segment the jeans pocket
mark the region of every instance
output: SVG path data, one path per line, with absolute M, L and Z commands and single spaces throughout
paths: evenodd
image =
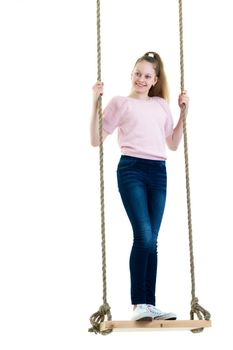
M 134 157 L 126 156 L 122 156 L 120 159 L 117 170 L 119 171 L 120 170 L 126 170 L 134 166 L 134 165 L 137 161 L 138 160 Z

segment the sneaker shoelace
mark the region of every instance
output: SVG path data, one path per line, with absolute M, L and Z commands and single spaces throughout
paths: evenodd
M 163 314 L 161 310 L 157 309 L 155 306 L 151 305 L 147 305 L 148 309 L 152 312 L 156 314 L 158 316 L 159 316 Z

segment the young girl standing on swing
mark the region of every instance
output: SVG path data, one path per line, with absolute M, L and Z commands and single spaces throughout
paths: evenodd
M 118 186 L 122 201 L 131 224 L 133 232 L 133 243 L 130 258 L 131 300 L 134 307 L 132 320 L 155 319 L 167 320 L 176 318 L 175 314 L 161 311 L 156 306 L 155 292 L 157 271 L 157 239 L 165 207 L 167 179 L 166 168 L 166 143 L 170 150 L 176 150 L 181 140 L 183 131 L 183 120 L 186 116 L 188 109 L 189 99 L 185 91 L 180 94 L 178 101 L 181 111 L 177 125 L 173 128 L 173 121 L 168 102 L 168 88 L 162 60 L 156 52 L 147 52 L 136 61 L 131 77 L 132 85 L 130 94 L 126 97 L 117 96 L 112 99 L 103 111 L 103 140 L 118 127 L 118 141 L 122 153 L 117 170 Z M 91 122 L 91 142 L 93 146 L 99 146 L 97 106 L 99 97 L 103 92 L 103 83 L 99 81 L 93 86 L 93 108 Z M 181 109 L 184 104 L 186 109 Z

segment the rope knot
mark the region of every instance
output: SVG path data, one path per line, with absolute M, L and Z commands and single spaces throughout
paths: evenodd
M 191 310 L 195 310 L 197 308 L 198 304 L 199 301 L 197 297 L 194 297 L 191 302 Z
M 199 320 L 204 320 L 202 319 L 209 320 L 210 320 L 211 315 L 210 314 L 208 311 L 198 304 L 199 301 L 197 297 L 194 297 L 191 302 L 191 307 L 190 316 L 191 320 L 194 320 L 194 314 L 196 314 Z M 203 328 L 199 328 L 197 329 L 193 329 L 192 332 L 194 333 L 198 333 L 203 331 Z
M 107 319 L 110 320 L 112 319 L 111 313 L 110 309 L 111 309 L 108 303 L 105 303 L 99 307 L 99 310 L 90 317 L 90 322 L 92 326 L 89 330 L 89 332 L 94 332 L 95 334 L 100 333 L 98 334 L 106 335 L 112 332 L 112 330 L 110 329 L 102 331 L 101 328 L 101 323 L 104 322 L 105 318 L 105 315 L 107 315 Z
M 106 304 L 101 305 L 99 309 L 99 314 L 100 316 L 104 316 L 108 314 L 110 311 L 110 307 L 108 303 L 104 303 Z

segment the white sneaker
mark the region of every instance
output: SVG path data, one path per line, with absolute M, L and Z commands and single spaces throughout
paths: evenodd
M 135 309 L 134 308 L 133 314 L 131 319 L 135 321 L 141 320 L 146 321 L 152 321 L 153 317 L 154 317 L 152 312 L 151 312 L 146 304 L 138 304 Z
M 176 320 L 177 317 L 176 314 L 172 313 L 163 312 L 155 307 L 156 306 L 151 305 L 147 305 L 147 307 L 153 316 L 153 319 L 158 320 Z

